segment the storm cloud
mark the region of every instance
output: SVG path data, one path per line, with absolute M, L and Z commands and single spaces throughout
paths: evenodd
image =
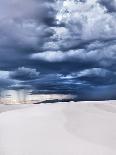
M 16 89 L 17 87 L 29 87 L 32 91 L 32 93 L 39 93 L 50 94 L 54 93 L 59 94 L 75 94 L 79 100 L 91 100 L 112 99 L 116 99 L 116 91 L 115 93 L 116 85 L 116 0 L 24 0 L 13 0 L 10 2 L 7 0 L 1 0 L 0 3 L 0 78 L 7 74 L 7 82 L 3 86 L 1 81 L 0 86 L 6 89 Z
M 39 76 L 39 72 L 36 71 L 36 69 L 33 69 L 22 67 L 20 68 L 19 68 L 13 72 L 10 73 L 10 77 L 13 79 L 22 80 L 20 81 L 30 80 L 37 79 Z

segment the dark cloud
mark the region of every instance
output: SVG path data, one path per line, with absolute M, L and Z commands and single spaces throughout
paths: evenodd
M 13 79 L 24 81 L 27 80 L 31 80 L 39 78 L 39 72 L 36 71 L 36 69 L 33 69 L 22 67 L 20 68 L 19 68 L 15 71 L 10 73 L 10 77 Z
M 92 68 L 94 69 L 89 69 L 82 71 L 78 74 L 79 79 L 82 81 L 84 81 L 95 86 L 98 85 L 100 86 L 105 85 L 109 85 L 116 84 L 116 79 L 115 81 L 116 77 L 116 72 L 113 72 L 112 70 L 112 72 L 108 70 L 99 68 Z
M 54 93 L 63 94 L 72 94 L 77 95 L 78 100 L 101 99 L 115 99 L 116 93 L 115 94 L 116 82 L 116 11 L 116 0 L 111 0 L 64 0 L 13 0 L 10 2 L 7 0 L 1 0 L 0 3 L 0 71 L 1 69 L 0 75 L 3 76 L 3 72 L 9 72 L 9 74 L 0 84 L 0 88 L 13 89 L 31 89 L 33 93 L 41 93 L 50 94 Z
M 99 0 L 100 4 L 101 4 L 105 7 L 106 7 L 109 12 L 116 12 L 116 1 L 114 0 Z
M 0 78 L 0 91 L 4 90 L 5 89 L 9 89 L 11 86 L 12 85 L 15 83 L 11 80 L 9 79 Z

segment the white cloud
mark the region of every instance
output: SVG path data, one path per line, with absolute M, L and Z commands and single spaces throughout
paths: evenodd
M 11 72 L 7 71 L 0 71 L 0 76 L 4 79 L 10 78 L 9 77 L 9 73 Z
M 105 69 L 99 68 L 92 68 L 90 69 L 86 69 L 77 73 L 77 77 L 90 76 L 91 77 L 92 76 L 96 76 L 97 79 L 98 75 L 100 77 L 105 77 L 109 75 L 112 75 L 113 73 L 113 72 L 110 71 Z M 114 73 L 115 74 L 116 77 L 116 73 Z
M 111 39 L 116 37 L 116 26 L 115 28 L 116 23 L 116 19 L 115 14 L 111 14 L 108 12 L 106 7 L 100 4 L 98 0 L 87 0 L 85 3 L 73 0 L 65 0 L 62 4 L 62 6 L 60 7 L 58 12 L 56 18 L 58 21 L 58 23 L 63 23 L 65 26 L 63 28 L 59 27 L 55 28 L 54 29 L 56 33 L 54 36 L 54 37 L 57 41 L 55 42 L 56 46 L 59 46 L 59 49 L 66 48 L 69 46 L 69 47 L 73 46 L 74 43 L 78 45 L 80 42 L 80 41 L 99 40 Z
M 83 63 L 86 62 L 92 62 L 98 65 L 105 67 L 109 67 L 116 63 L 116 47 L 115 42 L 110 44 L 109 43 L 103 44 L 98 42 L 94 42 L 96 43 L 93 43 L 86 47 L 88 48 L 86 49 L 70 50 L 66 52 L 58 51 L 49 51 L 37 53 L 31 55 L 30 58 L 31 59 L 37 60 L 41 60 L 49 62 L 55 62 L 72 61 L 78 61 Z
M 83 52 L 84 52 L 84 50 L 80 50 L 82 49 L 75 51 L 71 50 L 67 52 L 55 51 L 47 51 L 45 52 L 32 54 L 30 57 L 32 59 L 38 60 L 42 60 L 50 62 L 60 62 L 70 60 L 68 61 L 73 61 L 75 59 L 81 59 L 79 58 L 84 59 L 85 57 L 85 56 Z

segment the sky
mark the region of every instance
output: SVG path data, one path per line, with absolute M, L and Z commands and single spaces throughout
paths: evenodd
M 109 99 L 116 100 L 116 0 L 24 0 L 0 0 L 0 92 L 8 90 L 30 90 L 30 94 L 45 94 L 49 95 L 56 94 L 76 95 L 77 100 L 105 100 Z

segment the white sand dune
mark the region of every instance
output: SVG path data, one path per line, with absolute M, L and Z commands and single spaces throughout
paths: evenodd
M 75 102 L 68 103 L 46 104 L 36 105 L 22 109 L 5 112 L 0 114 L 0 155 L 116 155 L 116 105 L 115 101 L 107 101 L 103 102 L 83 102 L 73 103 Z
M 13 110 L 25 108 L 30 106 L 32 104 L 0 104 L 0 113 Z

